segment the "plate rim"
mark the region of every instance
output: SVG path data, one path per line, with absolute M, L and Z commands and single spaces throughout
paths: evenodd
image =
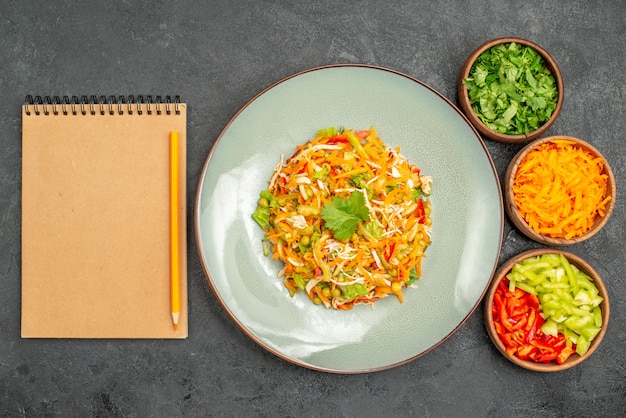
M 488 149 L 483 138 L 466 116 L 453 102 L 431 86 L 414 77 L 395 69 L 377 65 L 358 63 L 339 63 L 321 65 L 300 70 L 279 79 L 268 85 L 250 98 L 232 115 L 220 131 L 206 157 L 199 175 L 195 194 L 193 210 L 194 231 L 197 253 L 205 278 L 221 307 L 228 316 L 245 335 L 261 347 L 276 356 L 292 364 L 317 371 L 340 374 L 356 374 L 369 373 L 391 369 L 411 362 L 435 350 L 452 337 L 475 313 L 481 304 L 489 288 L 499 264 L 504 237 L 505 221 L 503 197 L 501 182 L 491 154 Z M 500 203 L 499 208 L 500 221 L 499 226 L 499 234 L 495 261 L 488 280 L 480 296 L 466 315 L 450 332 L 430 347 L 415 355 L 397 362 L 381 366 L 359 369 L 338 369 L 314 365 L 301 360 L 295 359 L 283 353 L 266 343 L 247 328 L 229 308 L 216 287 L 203 256 L 201 235 L 199 226 L 200 210 L 200 196 L 210 162 L 219 144 L 231 126 L 248 107 L 263 95 L 281 84 L 299 76 L 312 72 L 337 68 L 362 68 L 386 72 L 403 77 L 425 88 L 448 104 L 463 120 L 475 135 L 487 158 L 495 180 Z

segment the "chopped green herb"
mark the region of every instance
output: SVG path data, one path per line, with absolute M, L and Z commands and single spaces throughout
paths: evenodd
M 549 120 L 556 108 L 559 94 L 554 77 L 545 66 L 543 57 L 532 48 L 513 42 L 497 45 L 480 54 L 470 71 L 469 76 L 462 81 L 468 87 L 468 94 L 473 112 L 491 129 L 502 134 L 517 135 L 526 134 L 535 130 Z

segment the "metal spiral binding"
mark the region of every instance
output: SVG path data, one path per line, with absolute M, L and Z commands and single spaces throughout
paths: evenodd
M 136 97 L 132 95 L 126 96 L 89 96 L 84 95 L 80 97 L 73 95 L 71 99 L 67 96 L 37 96 L 27 95 L 24 103 L 26 115 L 60 115 L 58 114 L 69 115 L 87 114 L 94 115 L 99 114 L 104 116 L 107 112 L 111 115 L 117 114 L 142 115 L 144 105 L 148 116 L 154 113 L 172 115 L 172 106 L 176 115 L 180 115 L 180 96 L 160 96 L 140 95 Z

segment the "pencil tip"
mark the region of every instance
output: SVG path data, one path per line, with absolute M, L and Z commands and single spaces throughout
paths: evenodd
M 178 312 L 172 312 L 172 318 L 173 328 L 175 331 L 179 329 L 178 328 L 180 313 Z

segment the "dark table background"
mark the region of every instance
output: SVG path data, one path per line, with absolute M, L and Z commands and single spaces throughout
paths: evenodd
M 622 416 L 626 410 L 626 255 L 625 204 L 626 126 L 626 2 L 620 0 L 542 1 L 333 1 L 265 1 L 41 2 L 0 0 L 0 237 L 0 416 L 340 416 L 586 416 Z M 487 336 L 482 319 L 482 306 L 452 337 L 435 350 L 403 366 L 375 373 L 352 375 L 327 374 L 295 366 L 265 351 L 241 332 L 227 316 L 210 290 L 200 265 L 194 240 L 192 212 L 197 181 L 204 161 L 220 131 L 240 107 L 267 85 L 300 70 L 331 63 L 365 63 L 395 69 L 420 79 L 456 103 L 456 78 L 467 55 L 482 42 L 501 36 L 518 36 L 534 41 L 552 53 L 564 75 L 566 98 L 560 117 L 548 133 L 574 135 L 590 142 L 608 157 L 617 181 L 618 195 L 614 213 L 605 228 L 591 240 L 566 248 L 584 258 L 604 277 L 612 300 L 610 326 L 600 347 L 587 362 L 561 373 L 539 374 L 516 367 L 497 352 Z M 182 341 L 21 340 L 20 335 L 21 105 L 26 95 L 80 95 L 179 94 L 188 105 L 189 338 Z M 507 220 L 500 262 L 523 250 L 540 246 L 522 236 Z M 507 164 L 520 146 L 485 141 L 501 177 Z

